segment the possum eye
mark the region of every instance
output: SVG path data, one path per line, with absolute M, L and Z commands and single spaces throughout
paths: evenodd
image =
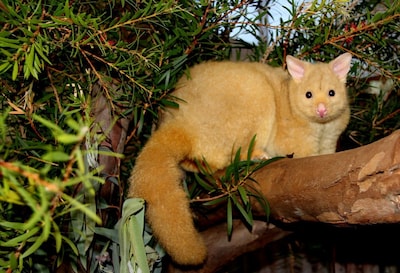
M 308 98 L 309 99 L 313 97 L 311 96 L 313 96 L 311 91 L 307 91 L 305 95 L 307 99 Z
M 328 94 L 330 94 L 328 95 L 332 97 L 335 96 L 335 91 L 333 90 L 329 90 Z

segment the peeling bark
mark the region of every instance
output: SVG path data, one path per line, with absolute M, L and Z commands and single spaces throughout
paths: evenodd
M 296 159 L 285 159 L 274 162 L 255 173 L 253 177 L 259 184 L 259 189 L 266 197 L 270 204 L 272 220 L 279 222 L 290 223 L 304 221 L 321 222 L 339 226 L 346 225 L 356 225 L 394 223 L 400 223 L 400 130 L 391 135 L 371 144 L 355 149 L 328 155 Z M 253 234 L 246 234 L 244 225 L 235 224 L 232 240 L 228 242 L 224 223 L 201 232 L 208 246 L 209 256 L 206 262 L 202 267 L 194 269 L 187 269 L 171 266 L 168 272 L 214 272 L 223 265 L 228 263 L 238 256 L 261 247 L 287 234 L 287 232 L 276 228 L 270 230 L 267 224 L 256 223 L 253 229 Z M 264 211 L 255 203 L 254 214 L 262 216 Z
M 374 143 L 355 149 L 334 154 L 298 159 L 284 159 L 267 166 L 256 173 L 254 177 L 260 184 L 260 189 L 265 195 L 271 206 L 271 216 L 275 219 L 285 222 L 306 221 L 314 221 L 335 224 L 360 224 L 393 223 L 400 222 L 400 130 L 391 135 Z
M 115 92 L 118 91 L 123 92 L 114 85 L 103 87 L 98 83 L 93 87 L 92 102 L 92 113 L 94 117 L 94 125 L 96 123 L 99 135 L 105 134 L 105 139 L 99 144 L 98 151 L 115 152 L 113 153 L 123 154 L 125 148 L 125 144 L 131 116 L 118 115 L 118 119 L 115 118 L 115 111 L 120 112 L 124 111 L 123 107 L 115 104 L 112 106 L 108 98 L 107 98 L 103 88 L 107 88 L 107 90 Z M 107 155 L 100 153 L 97 158 L 99 166 L 103 167 L 101 175 L 105 177 L 105 183 L 101 187 L 98 194 L 112 207 L 121 209 L 123 201 L 123 189 L 120 184 L 118 178 L 120 174 L 121 159 L 118 157 Z M 110 211 L 105 212 L 107 213 L 101 213 L 101 216 L 103 223 L 107 223 Z M 120 218 L 120 212 L 119 209 L 116 213 L 116 217 Z

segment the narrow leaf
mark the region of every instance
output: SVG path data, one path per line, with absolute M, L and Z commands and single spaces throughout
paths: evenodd
M 15 81 L 18 75 L 19 66 L 18 65 L 18 61 L 16 60 L 13 65 L 12 78 L 13 81 Z
M 53 162 L 64 162 L 69 161 L 70 157 L 69 155 L 63 152 L 59 151 L 51 151 L 53 152 L 49 152 L 43 155 L 42 159 L 46 161 Z
M 247 212 L 243 207 L 239 201 L 236 197 L 235 195 L 231 195 L 231 198 L 235 206 L 239 211 L 248 224 L 251 226 L 253 225 L 253 219 L 252 215 L 251 210 Z
M 232 203 L 231 198 L 228 198 L 227 207 L 227 230 L 228 236 L 230 239 L 232 234 L 233 228 L 233 220 L 232 207 Z
M 1 242 L 2 246 L 7 247 L 12 247 L 16 246 L 21 243 L 26 241 L 30 238 L 36 234 L 40 231 L 40 228 L 38 227 L 33 227 L 33 228 L 28 230 L 24 233 L 5 242 Z
M 247 161 L 251 161 L 252 157 L 252 155 L 256 141 L 256 135 L 254 135 L 250 142 L 247 155 Z
M 245 205 L 247 205 L 249 201 L 249 199 L 247 195 L 247 191 L 246 190 L 243 186 L 239 185 L 238 188 L 237 188 L 240 195 L 241 199 Z
M 210 185 L 209 185 L 208 181 L 206 181 L 200 177 L 197 173 L 194 173 L 194 176 L 197 183 L 203 188 L 207 191 L 209 192 L 214 190 L 214 187 Z

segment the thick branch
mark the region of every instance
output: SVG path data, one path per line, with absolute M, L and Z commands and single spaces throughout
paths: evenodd
M 292 232 L 283 230 L 271 224 L 268 224 L 263 221 L 255 221 L 251 232 L 244 226 L 240 220 L 234 220 L 233 225 L 234 231 L 232 237 L 228 240 L 227 233 L 227 228 L 226 223 L 214 226 L 202 232 L 202 235 L 208 248 L 208 257 L 206 263 L 202 266 L 198 268 L 183 268 L 170 264 L 169 272 L 180 273 L 178 272 L 195 273 L 216 272 L 224 267 L 223 266 L 233 261 L 240 256 L 246 253 L 257 250 L 270 243 L 279 240 L 292 233 Z
M 288 222 L 306 221 L 323 222 L 337 225 L 350 224 L 362 224 L 393 223 L 400 222 L 400 130 L 381 140 L 366 146 L 351 150 L 334 154 L 298 159 L 284 159 L 273 163 L 258 171 L 253 177 L 259 184 L 259 189 L 266 197 L 271 205 L 271 217 L 277 221 Z M 236 257 L 244 253 L 258 248 L 287 234 L 283 231 L 276 228 L 272 230 L 266 225 L 257 222 L 252 234 L 246 233 L 244 225 L 235 226 L 232 240 L 228 242 L 225 226 L 221 225 L 205 230 L 202 234 L 207 244 L 209 251 L 209 256 L 205 265 L 195 270 L 170 269 L 170 272 L 214 272 L 222 265 L 226 264 Z M 256 206 L 254 213 L 262 215 L 264 211 Z
M 351 150 L 334 154 L 300 159 L 287 159 L 276 162 L 259 171 L 254 177 L 259 182 L 261 191 L 267 198 L 271 206 L 272 217 L 285 222 L 303 221 L 316 221 L 335 224 L 356 224 L 389 223 L 400 222 L 400 130 L 381 140 L 366 146 Z

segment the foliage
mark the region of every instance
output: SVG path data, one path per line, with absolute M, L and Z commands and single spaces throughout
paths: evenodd
M 115 229 L 96 228 L 96 232 L 107 237 L 112 241 L 113 257 L 112 257 L 114 272 L 119 272 L 123 273 L 132 272 L 150 272 L 151 267 L 152 272 L 156 272 L 157 266 L 155 260 L 151 264 L 148 260 L 149 245 L 148 238 L 152 237 L 143 231 L 145 228 L 145 212 L 144 200 L 140 199 L 132 198 L 124 201 L 122 216 Z M 154 255 L 158 259 L 159 255 Z M 135 242 L 134 244 L 130 243 L 131 241 Z
M 270 209 L 268 201 L 256 187 L 257 182 L 252 176 L 256 171 L 282 157 L 277 157 L 269 159 L 261 159 L 257 160 L 251 158 L 255 142 L 256 136 L 254 136 L 250 143 L 247 153 L 247 158 L 241 161 L 241 148 L 238 149 L 230 165 L 227 166 L 223 174 L 214 173 L 212 169 L 208 166 L 206 157 L 201 161 L 196 161 L 199 172 L 189 176 L 186 182 L 189 184 L 189 192 L 193 202 L 200 202 L 205 206 L 213 206 L 222 203 L 226 204 L 227 220 L 227 233 L 230 238 L 233 231 L 233 220 L 235 208 L 246 225 L 251 228 L 253 224 L 253 215 L 252 210 L 255 199 L 264 211 L 266 220 L 268 220 Z
M 2 211 L 1 228 L 2 256 L 0 266 L 2 271 L 16 272 L 68 270 L 89 272 L 110 270 L 108 253 L 112 251 L 111 234 L 121 214 L 122 195 L 109 203 L 98 194 L 105 189 L 104 181 L 112 180 L 117 187 L 108 191 L 109 196 L 119 195 L 124 189 L 124 184 L 105 176 L 96 162 L 100 156 L 118 156 L 101 150 L 99 144 L 108 140 L 107 131 L 102 131 L 100 125 L 95 123 L 91 107 L 96 84 L 101 87 L 100 93 L 107 98 L 107 104 L 116 120 L 133 116 L 127 141 L 134 150 L 138 150 L 147 137 L 157 119 L 158 106 L 171 105 L 167 95 L 187 66 L 203 60 L 228 58 L 229 54 L 229 34 L 231 30 L 231 22 L 242 16 L 250 4 L 245 1 L 151 1 L 117 1 L 61 1 L 52 0 L 32 1 L 20 0 L 16 1 L 4 0 L 0 3 L 0 92 L 0 104 L 3 114 L 1 118 L 1 207 Z M 101 224 L 95 213 L 103 215 L 116 210 L 114 215 Z M 126 173 L 122 170 L 121 177 L 126 179 Z
M 276 65 L 284 64 L 284 57 L 289 54 L 308 60 L 319 61 L 329 61 L 343 52 L 350 52 L 354 57 L 353 64 L 348 81 L 352 110 L 352 119 L 345 135 L 353 142 L 344 144 L 346 148 L 367 144 L 388 135 L 400 127 L 399 112 L 399 93 L 398 88 L 399 84 L 400 62 L 398 56 L 400 45 L 398 20 L 400 16 L 400 3 L 396 1 L 385 0 L 353 1 L 316 1 L 308 2 L 289 0 L 289 5 L 282 4 L 288 15 L 287 19 L 281 18 L 278 25 L 267 29 L 267 38 L 259 35 L 257 37 L 259 44 L 248 58 Z M 257 27 L 251 31 L 256 35 Z M 261 28 L 268 22 L 261 22 Z M 374 90 L 371 85 L 379 86 Z
M 77 211 L 82 212 L 81 217 L 73 220 L 100 223 L 100 219 L 87 203 L 87 198 L 95 197 L 95 184 L 101 183 L 102 179 L 98 177 L 99 168 L 88 170 L 87 155 L 90 151 L 83 151 L 80 146 L 88 135 L 89 127 L 82 117 L 72 112 L 65 111 L 60 121 L 60 125 L 70 130 L 66 131 L 59 126 L 37 115 L 32 115 L 33 121 L 43 126 L 40 131 L 47 136 L 41 144 L 22 139 L 20 135 L 9 135 L 17 133 L 5 123 L 11 112 L 6 112 L 1 115 L 0 124 L 0 136 L 2 143 L 0 166 L 1 181 L 0 190 L 0 208 L 1 212 L 0 220 L 1 248 L 0 268 L 5 271 L 20 272 L 26 267 L 32 266 L 36 271 L 45 272 L 49 269 L 41 261 L 45 261 L 51 252 L 78 254 L 78 244 L 65 232 L 72 215 L 78 215 Z M 71 226 L 70 231 L 80 235 L 82 231 Z M 86 190 L 72 192 L 79 185 Z M 20 122 L 26 122 L 26 117 L 20 116 Z M 11 136 L 17 137 L 12 143 Z M 80 222 L 76 227 L 82 226 Z
M 340 0 L 301 2 L 263 1 L 237 0 L 199 1 L 65 0 L 14 1 L 2 0 L 0 4 L 0 215 L 0 271 L 26 272 L 31 271 L 46 272 L 67 269 L 76 272 L 110 272 L 118 269 L 115 253 L 115 231 L 118 220 L 125 216 L 122 211 L 123 194 L 129 170 L 137 153 L 147 139 L 158 120 L 158 109 L 167 105 L 177 106 L 167 97 L 177 80 L 188 66 L 205 60 L 230 58 L 232 46 L 241 57 L 250 49 L 249 59 L 283 66 L 286 54 L 292 54 L 308 60 L 329 61 L 344 51 L 351 52 L 355 58 L 349 81 L 352 103 L 352 120 L 346 135 L 358 145 L 368 143 L 389 134 L 399 127 L 398 62 L 400 4 L 389 0 L 347 1 Z M 252 219 L 250 198 L 258 196 L 251 188 L 251 173 L 264 164 L 247 160 L 242 162 L 236 154 L 224 175 L 216 180 L 208 174 L 206 164 L 192 191 L 195 196 L 211 193 L 211 204 L 217 200 L 226 200 L 229 222 L 235 208 L 247 224 L 251 225 Z M 117 178 L 107 176 L 98 165 L 100 156 L 122 156 L 99 148 L 100 143 L 113 140 L 110 131 L 101 129 L 92 108 L 95 85 L 100 86 L 100 93 L 107 98 L 107 104 L 116 123 L 124 117 L 131 120 L 127 139 L 120 140 L 126 156 Z M 366 93 L 372 77 L 393 80 L 392 88 L 377 95 Z M 281 18 L 280 23 L 273 25 L 268 22 L 280 5 L 289 13 L 288 18 Z M 258 43 L 253 44 L 246 41 L 230 42 L 244 32 L 249 32 Z M 115 188 L 106 188 L 105 183 L 110 182 Z M 266 207 L 265 199 L 258 199 Z M 113 260 L 106 256 L 111 252 Z

